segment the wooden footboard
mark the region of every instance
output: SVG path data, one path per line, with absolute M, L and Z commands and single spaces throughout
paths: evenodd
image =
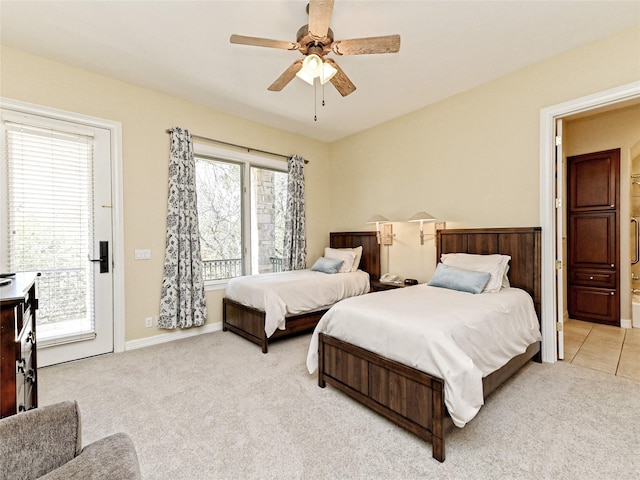
M 223 331 L 231 331 L 239 335 L 260 346 L 263 353 L 268 353 L 268 344 L 270 340 L 274 340 L 280 338 L 284 338 L 312 331 L 327 310 L 319 310 L 303 314 L 286 317 L 286 330 L 276 330 L 271 337 L 267 337 L 265 331 L 265 312 L 261 310 L 246 306 L 226 298 L 223 298 Z
M 342 391 L 356 400 L 421 438 L 432 443 L 432 457 L 441 462 L 445 461 L 445 431 L 452 423 L 444 403 L 444 384 L 443 380 L 324 334 L 319 334 L 319 348 L 318 385 L 324 388 L 327 383 Z M 537 342 L 529 346 L 525 353 L 514 358 L 502 368 L 484 379 L 483 384 L 485 398 L 502 383 L 539 352 L 541 343 Z
M 327 335 L 319 334 L 319 386 L 323 387 L 328 383 L 385 417 L 423 439 L 432 443 L 433 457 L 442 462 L 445 458 L 445 449 L 444 438 L 445 422 L 450 422 L 444 403 L 444 380 L 429 375 Z

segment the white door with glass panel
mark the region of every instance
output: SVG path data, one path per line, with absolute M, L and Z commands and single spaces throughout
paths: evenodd
M 109 130 L 70 122 L 3 110 L 2 117 L 2 228 L 0 272 L 36 271 L 41 274 L 37 282 L 38 309 L 36 329 L 39 367 L 97 355 L 113 351 L 113 308 L 111 190 L 111 143 Z

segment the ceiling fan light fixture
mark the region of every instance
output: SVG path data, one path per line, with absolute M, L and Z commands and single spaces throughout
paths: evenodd
M 313 86 L 315 77 L 311 76 L 303 69 L 302 69 L 296 73 L 296 76 L 309 84 Z
M 329 81 L 336 75 L 337 71 L 337 69 L 327 62 L 323 62 L 323 67 L 321 79 L 321 84 L 324 84 L 323 85 Z
M 311 54 L 306 56 L 303 62 L 302 67 L 295 75 L 311 85 L 315 84 L 314 83 L 314 79 L 321 76 L 323 71 L 323 61 L 317 54 Z

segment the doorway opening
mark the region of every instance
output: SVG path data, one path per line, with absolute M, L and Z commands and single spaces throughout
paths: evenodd
M 565 184 L 562 165 L 557 163 L 556 154 L 557 145 L 556 124 L 558 120 L 586 112 L 594 113 L 606 109 L 614 109 L 640 102 L 640 81 L 542 109 L 541 114 L 541 196 L 542 256 L 542 316 L 541 327 L 543 340 L 542 349 L 542 359 L 546 362 L 554 363 L 562 352 L 563 340 L 564 288 L 565 270 L 563 266 L 564 251 L 561 224 L 558 220 L 558 212 L 562 209 L 558 192 L 562 192 Z M 628 238 L 627 229 L 620 233 L 622 238 Z
M 40 302 L 37 335 L 39 367 L 108 352 L 124 351 L 124 287 L 121 128 L 120 123 L 7 99 L 0 99 L 2 118 L 2 165 L 0 176 L 9 190 L 0 203 L 0 231 L 4 237 L 1 270 L 39 271 L 38 295 Z

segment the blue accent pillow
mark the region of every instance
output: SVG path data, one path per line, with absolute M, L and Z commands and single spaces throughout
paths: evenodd
M 428 285 L 456 290 L 476 294 L 481 293 L 491 278 L 490 272 L 481 272 L 469 270 L 438 263 L 436 270 Z
M 344 262 L 343 260 L 328 258 L 324 257 L 320 257 L 314 264 L 311 268 L 311 270 L 325 273 L 329 274 L 333 274 L 337 273 Z

